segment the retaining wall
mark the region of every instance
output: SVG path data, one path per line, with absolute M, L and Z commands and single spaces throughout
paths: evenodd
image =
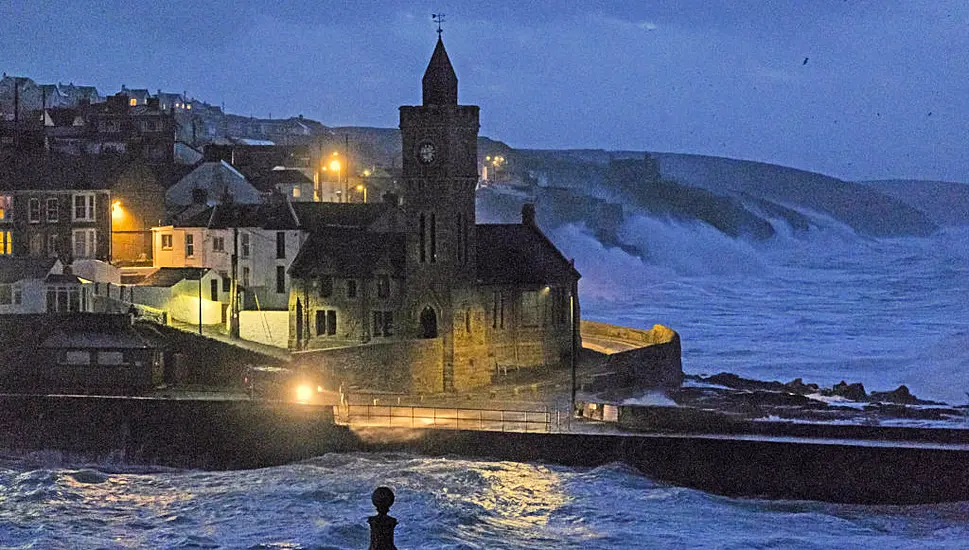
M 443 391 L 443 347 L 441 338 L 430 339 L 408 340 L 292 353 L 293 362 L 298 365 L 322 369 L 324 373 L 346 388 L 363 387 L 372 390 L 399 393 L 437 393 Z
M 605 382 L 612 387 L 678 388 L 683 380 L 680 337 L 674 330 L 661 325 L 656 325 L 650 330 L 643 330 L 591 321 L 582 320 L 580 326 L 582 338 L 596 338 L 636 346 L 634 349 L 607 354 L 605 359 L 606 365 L 615 372 L 615 377 Z

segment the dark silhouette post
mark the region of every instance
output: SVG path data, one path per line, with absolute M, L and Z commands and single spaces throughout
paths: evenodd
M 372 493 L 372 502 L 377 511 L 377 515 L 367 518 L 371 533 L 369 550 L 397 550 L 394 541 L 394 530 L 397 524 L 397 519 L 388 515 L 390 509 L 395 499 L 393 491 L 387 487 L 379 487 Z

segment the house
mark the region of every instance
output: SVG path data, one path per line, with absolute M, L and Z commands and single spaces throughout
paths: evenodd
M 162 380 L 162 350 L 156 342 L 133 326 L 130 316 L 86 313 L 75 313 L 67 315 L 0 315 L 0 383 L 4 388 L 18 390 L 41 388 L 80 391 L 92 390 L 137 391 L 149 389 Z
M 111 261 L 111 199 L 110 182 L 118 166 L 117 159 L 108 158 L 96 159 L 55 154 L 35 155 L 20 153 L 0 154 L 0 255 L 63 258 L 69 264 L 73 259 L 92 258 L 107 261 Z
M 249 178 L 255 187 L 264 193 L 279 193 L 287 197 L 293 202 L 311 202 L 315 200 L 315 186 L 313 180 L 306 176 L 302 170 L 277 166 L 270 170 L 249 174 Z
M 400 184 L 402 200 L 386 200 L 370 223 L 322 224 L 315 228 L 301 215 L 299 203 L 293 205 L 302 226 L 310 235 L 289 271 L 292 277 L 290 349 L 300 351 L 299 362 L 325 369 L 343 369 L 338 374 L 350 383 L 380 384 L 387 379 L 401 382 L 387 389 L 433 391 L 465 389 L 489 383 L 500 367 L 562 366 L 577 349 L 578 297 L 578 272 L 536 226 L 534 205 L 524 207 L 521 224 L 477 225 L 475 218 L 475 190 L 478 179 L 477 160 L 478 107 L 457 104 L 457 78 L 440 37 L 423 78 L 423 105 L 401 107 L 402 173 Z M 330 204 L 352 223 L 352 213 L 375 211 L 371 204 Z
M 165 202 L 173 209 L 183 208 L 195 205 L 212 206 L 228 199 L 237 204 L 259 204 L 263 197 L 261 192 L 247 180 L 245 176 L 226 161 L 204 162 L 182 178 L 166 191 Z
M 201 325 L 219 325 L 227 322 L 227 311 L 225 305 L 220 299 L 219 285 L 222 279 L 220 275 L 211 269 L 194 267 L 164 267 L 156 270 L 136 284 L 122 287 L 120 298 L 122 302 L 144 306 L 164 312 L 168 322 L 180 322 L 194 326 Z
M 59 313 L 93 312 L 94 308 L 92 285 L 86 284 L 55 258 L 36 258 L 0 256 L 0 315 L 15 314 Z

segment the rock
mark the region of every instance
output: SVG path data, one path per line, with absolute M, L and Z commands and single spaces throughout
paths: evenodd
M 852 401 L 864 401 L 868 400 L 868 396 L 863 384 L 861 383 L 857 383 L 847 384 L 843 379 L 840 383 L 833 386 L 828 395 L 840 396 Z
M 898 388 L 892 391 L 882 392 L 872 392 L 869 400 L 882 402 L 902 404 L 917 404 L 921 401 L 911 394 L 909 389 L 904 385 L 900 385 Z
M 733 389 L 754 390 L 786 391 L 786 387 L 782 383 L 775 381 L 768 382 L 743 378 L 731 373 L 723 372 L 703 379 L 705 383 L 720 385 Z
M 819 386 L 813 383 L 805 384 L 801 378 L 796 378 L 796 379 L 784 385 L 787 389 L 787 390 L 793 393 L 801 395 L 805 395 L 817 393 L 819 392 Z

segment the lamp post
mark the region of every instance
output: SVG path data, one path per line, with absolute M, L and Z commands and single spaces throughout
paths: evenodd
M 342 180 L 341 177 L 342 166 L 339 160 L 334 158 L 334 159 L 330 161 L 329 166 L 330 171 L 334 171 L 337 173 L 337 177 L 336 181 L 338 190 Z M 334 156 L 338 155 L 334 152 Z M 343 199 L 346 200 L 346 198 Z
M 356 186 L 356 190 L 363 193 L 363 203 L 366 204 L 367 202 L 367 187 L 364 185 L 360 184 Z

